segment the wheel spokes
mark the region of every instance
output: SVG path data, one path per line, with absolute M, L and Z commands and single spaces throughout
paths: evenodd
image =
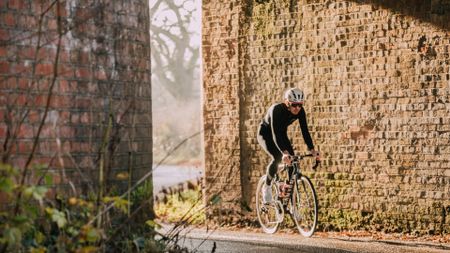
M 277 202 L 275 201 L 268 203 L 264 203 L 263 199 L 262 190 L 262 186 L 265 182 L 265 177 L 262 177 L 258 185 L 256 195 L 256 209 L 259 222 L 264 232 L 269 233 L 275 233 L 278 228 L 280 221 L 280 215 L 277 209 Z
M 315 194 L 313 187 L 310 181 L 307 178 L 303 177 L 297 181 L 297 183 L 292 201 L 293 211 L 293 217 L 296 224 L 301 234 L 305 236 L 311 236 L 313 233 L 316 225 L 317 219 L 317 206 Z

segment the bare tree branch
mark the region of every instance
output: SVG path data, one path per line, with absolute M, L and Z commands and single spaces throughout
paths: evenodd
M 184 9 L 184 4 L 192 1 L 186 0 L 179 4 L 169 1 L 156 1 L 151 8 L 151 13 L 157 17 L 170 14 L 173 20 L 166 19 L 161 22 L 152 22 L 150 30 L 153 47 L 152 54 L 152 66 L 153 78 L 155 78 L 155 85 L 159 85 L 168 91 L 172 96 L 183 101 L 194 96 L 194 91 L 196 86 L 195 79 L 195 72 L 199 67 L 199 49 L 190 45 L 190 41 L 194 33 L 187 30 L 187 25 L 193 21 L 193 18 L 190 11 Z M 182 11 L 187 12 L 188 15 L 182 15 Z
M 36 135 L 34 139 L 33 146 L 21 175 L 20 186 L 24 185 L 28 173 L 29 167 L 33 159 L 35 151 L 37 147 L 40 137 L 41 132 L 43 128 L 48 112 L 53 93 L 53 89 L 56 83 L 58 75 L 58 68 L 59 56 L 61 48 L 62 35 L 61 28 L 61 8 L 59 0 L 55 0 L 56 4 L 57 12 L 57 28 L 59 36 L 54 63 L 53 68 L 53 76 L 50 87 L 49 87 L 47 99 L 43 117 L 42 118 Z M 17 197 L 16 201 L 15 212 L 17 214 L 19 210 L 21 198 L 22 196 L 21 191 Z

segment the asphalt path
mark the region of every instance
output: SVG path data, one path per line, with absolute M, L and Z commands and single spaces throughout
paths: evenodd
M 280 246 L 263 245 L 246 242 L 227 241 L 207 239 L 208 240 L 200 239 L 195 239 L 189 238 L 184 240 L 180 246 L 185 247 L 191 252 L 206 253 L 230 253 L 237 252 L 242 253 L 246 252 L 271 253 L 308 253 L 305 251 L 301 251 L 301 249 L 290 249 Z
M 315 236 L 311 238 L 306 238 L 298 234 L 285 234 L 281 233 L 267 234 L 256 232 L 233 231 L 219 230 L 210 230 L 195 228 L 191 229 L 186 229 L 180 233 L 178 244 L 189 249 L 191 252 L 238 253 L 252 252 L 263 253 L 270 252 L 279 253 L 283 252 L 314 253 L 450 253 L 450 244 L 407 242 L 399 240 L 377 240 L 370 238 L 323 238 Z

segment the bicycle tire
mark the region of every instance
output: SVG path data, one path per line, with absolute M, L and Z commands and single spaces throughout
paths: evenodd
M 257 187 L 255 197 L 257 217 L 262 229 L 266 233 L 271 234 L 275 233 L 278 229 L 281 222 L 278 217 L 279 213 L 277 213 L 277 201 L 270 204 L 264 204 L 262 194 L 262 187 L 266 180 L 266 176 L 265 175 L 260 178 Z M 276 184 L 272 184 L 272 192 L 276 192 L 274 185 Z M 274 197 L 278 195 L 273 194 Z M 284 217 L 284 212 L 283 215 Z
M 297 178 L 291 200 L 291 215 L 301 235 L 307 237 L 311 237 L 314 233 L 317 225 L 318 217 L 318 204 L 316 192 L 313 185 L 311 181 L 308 177 L 302 175 L 299 180 Z

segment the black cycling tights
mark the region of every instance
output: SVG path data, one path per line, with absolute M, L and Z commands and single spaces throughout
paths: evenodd
M 259 134 L 257 137 L 258 142 L 265 151 L 271 156 L 272 160 L 270 164 L 268 165 L 266 173 L 267 177 L 266 178 L 266 185 L 270 185 L 271 181 L 275 175 L 277 171 L 277 167 L 280 162 L 281 162 L 282 156 L 281 152 L 278 149 L 273 141 L 274 140 L 270 137 L 266 137 L 262 135 Z

